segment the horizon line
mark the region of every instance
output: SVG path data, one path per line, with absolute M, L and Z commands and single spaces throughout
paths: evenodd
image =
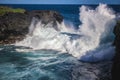
M 92 4 L 86 4 L 88 3 L 84 4 L 32 4 L 26 3 L 28 4 L 24 3 L 19 4 L 21 3 L 13 4 L 15 3 L 11 4 L 13 3 L 0 3 L 0 5 L 97 5 L 101 4 L 114 5 L 120 5 L 120 4 L 110 4 L 104 3 Z

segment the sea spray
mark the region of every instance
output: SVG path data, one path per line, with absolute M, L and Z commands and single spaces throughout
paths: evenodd
M 116 17 L 113 10 L 110 8 L 108 8 L 106 4 L 101 4 L 94 10 L 88 7 L 84 6 L 83 5 L 80 9 L 80 20 L 82 24 L 82 25 L 79 26 L 79 31 L 81 35 L 82 35 L 84 36 L 80 38 L 78 42 L 79 42 L 80 45 L 77 47 L 75 48 L 79 48 L 78 49 L 76 53 L 76 56 L 75 54 L 74 56 L 79 58 L 85 61 L 95 61 L 99 60 L 98 61 L 104 58 L 104 60 L 106 56 L 109 56 L 105 59 L 111 59 L 111 56 L 115 55 L 114 54 L 114 47 L 112 45 L 113 39 L 114 41 L 113 29 L 116 23 L 115 17 L 116 19 Z M 77 53 L 78 52 L 78 50 L 80 54 Z M 74 53 L 74 50 L 73 51 Z
M 17 41 L 15 45 L 20 46 L 26 46 L 32 48 L 33 50 L 40 49 L 51 49 L 59 51 L 66 52 L 81 60 L 93 62 L 103 60 L 111 60 L 114 54 L 114 48 L 112 45 L 113 39 L 114 41 L 113 29 L 116 23 L 115 18 L 116 18 L 112 9 L 108 8 L 106 4 L 100 4 L 95 10 L 88 8 L 90 7 L 82 6 L 80 9 L 80 20 L 82 24 L 80 25 L 78 30 L 75 30 L 65 25 L 64 20 L 61 24 L 57 23 L 57 28 L 60 30 L 58 31 L 53 27 L 53 23 L 51 22 L 46 25 L 40 22 L 42 21 L 35 19 L 33 19 L 31 24 L 30 27 L 29 33 L 25 39 L 22 41 L 18 42 Z M 45 27 L 46 26 L 48 27 Z

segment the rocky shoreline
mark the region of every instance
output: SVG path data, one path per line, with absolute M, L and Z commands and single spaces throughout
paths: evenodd
M 14 13 L 10 12 L 5 14 L 2 16 L 0 16 L 0 44 L 11 44 L 16 42 L 17 41 L 23 40 L 26 35 L 27 33 L 28 35 L 29 27 L 30 25 L 33 17 L 38 18 L 36 19 L 41 20 L 42 24 L 43 24 L 47 25 L 49 22 L 53 22 L 53 24 L 54 22 L 53 27 L 55 27 L 58 21 L 60 24 L 63 20 L 63 19 L 62 15 L 55 11 L 40 10 L 36 11 L 38 10 L 34 11 L 27 11 L 24 13 Z
M 14 13 L 10 12 L 5 14 L 1 16 L 0 17 L 0 44 L 11 44 L 17 42 L 15 41 L 19 41 L 23 40 L 28 33 L 29 29 L 29 27 L 33 18 L 34 17 L 39 20 L 41 20 L 42 24 L 43 24 L 47 25 L 48 23 L 53 22 L 53 29 L 54 27 L 57 31 L 58 30 L 56 26 L 58 21 L 60 24 L 63 20 L 63 16 L 57 12 L 55 11 L 39 10 L 35 10 L 37 11 L 27 11 L 24 13 Z M 120 75 L 119 77 L 120 71 L 120 19 L 117 23 L 117 24 L 114 29 L 114 33 L 116 37 L 115 36 L 114 45 L 116 48 L 116 53 L 113 61 L 112 72 L 111 71 L 112 75 L 112 80 L 120 80 Z M 111 65 L 111 61 L 107 67 L 112 68 L 108 66 Z M 80 70 L 79 68 L 78 72 Z M 106 73 L 110 74 L 107 72 L 106 72 Z M 103 73 L 102 77 L 104 75 Z M 100 68 L 101 70 L 101 67 Z

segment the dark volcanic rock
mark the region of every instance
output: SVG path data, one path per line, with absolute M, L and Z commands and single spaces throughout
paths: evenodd
M 33 18 L 34 17 L 40 20 L 43 24 L 47 25 L 49 22 L 53 22 L 54 26 L 58 25 L 57 24 L 57 22 L 61 23 L 63 19 L 63 18 L 58 12 L 54 11 L 43 11 L 37 10 L 39 11 L 33 11 L 22 13 L 8 13 L 2 16 L 0 16 L 0 44 L 8 44 L 13 43 L 17 40 L 19 41 L 23 39 L 28 32 L 29 30 L 29 25 L 30 25 Z M 54 28 L 57 30 L 57 27 Z
M 41 10 L 40 12 L 39 10 L 34 10 L 34 11 L 29 12 L 29 15 L 32 17 L 36 18 L 37 19 L 34 24 L 37 23 L 37 20 L 39 21 L 41 21 L 42 24 L 45 24 L 45 26 L 44 27 L 48 27 L 48 26 L 46 26 L 48 23 L 52 23 L 52 28 L 56 29 L 58 32 L 60 29 L 57 27 L 57 22 L 61 23 L 63 21 L 63 17 L 57 12 L 56 11 Z M 56 22 L 56 21 L 58 21 Z M 50 26 L 49 27 L 50 27 Z
M 59 13 L 55 11 L 43 10 L 39 11 L 41 10 L 35 10 L 28 13 L 33 17 L 35 17 L 41 20 L 42 22 L 42 23 L 46 24 L 52 21 L 54 22 L 57 21 L 60 23 L 62 22 L 63 18 Z
M 25 35 L 26 34 L 28 33 L 28 28 L 31 22 L 31 20 L 29 16 L 29 15 L 21 13 L 8 13 L 3 16 L 0 16 L 0 41 L 1 45 L 3 43 L 7 44 L 5 43 L 12 43 L 16 41 L 17 40 L 21 40 Z
M 115 36 L 114 44 L 116 48 L 116 53 L 114 59 L 112 70 L 112 80 L 120 80 L 120 21 L 118 21 L 117 24 L 114 29 L 114 33 L 116 37 Z

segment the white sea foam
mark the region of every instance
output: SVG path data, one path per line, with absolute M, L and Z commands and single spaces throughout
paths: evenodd
M 25 39 L 22 41 L 18 42 L 17 41 L 15 45 L 20 46 L 25 46 L 30 47 L 34 50 L 39 49 L 51 49 L 69 53 L 81 60 L 86 61 L 93 61 L 108 60 L 112 59 L 112 58 L 114 54 L 114 48 L 112 45 L 114 39 L 113 30 L 114 27 L 116 23 L 116 19 L 115 21 L 116 16 L 115 16 L 113 11 L 110 7 L 109 9 L 106 4 L 99 4 L 99 5 L 95 10 L 91 9 L 88 8 L 90 7 L 82 6 L 80 9 L 80 20 L 82 23 L 77 31 L 65 25 L 64 20 L 61 24 L 57 24 L 57 26 L 60 30 L 61 31 L 57 31 L 53 28 L 51 28 L 52 24 L 52 23 L 47 24 L 46 26 L 48 26 L 50 27 L 44 28 L 45 25 L 41 23 L 41 21 L 38 21 L 36 25 L 34 24 L 36 20 L 35 17 L 33 20 L 30 26 L 29 34 L 31 34 L 32 35 L 27 35 Z

